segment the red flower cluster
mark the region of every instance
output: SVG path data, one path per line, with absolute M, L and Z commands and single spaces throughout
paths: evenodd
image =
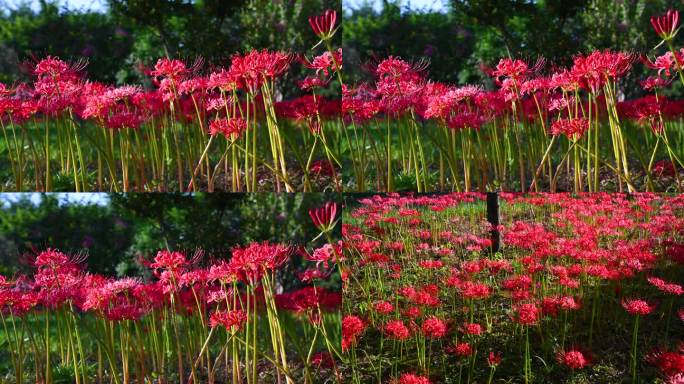
M 179 251 L 161 250 L 151 260 L 139 259 L 140 264 L 152 270 L 141 278 L 113 278 L 85 272 L 85 257 L 69 255 L 49 248 L 36 255 L 31 264 L 35 271 L 31 276 L 21 275 L 11 281 L 0 275 L 0 318 L 5 330 L 12 324 L 12 342 L 3 350 L 18 377 L 35 376 L 38 381 L 51 381 L 51 366 L 58 361 L 58 351 L 70 350 L 68 359 L 58 362 L 80 381 L 85 372 L 79 368 L 95 364 L 102 379 L 117 381 L 135 376 L 135 381 L 148 381 L 151 372 L 170 356 L 178 357 L 179 363 L 153 375 L 164 382 L 167 374 L 186 382 L 197 382 L 197 373 L 213 375 L 217 372 L 212 362 L 221 362 L 221 356 L 229 352 L 232 361 L 227 364 L 228 377 L 251 375 L 256 364 L 267 366 L 277 375 L 305 372 L 315 382 L 337 373 L 337 363 L 333 357 L 340 355 L 339 334 L 334 328 L 340 324 L 341 293 L 329 288 L 338 278 L 332 275 L 340 258 L 331 254 L 342 251 L 339 244 L 325 244 L 313 251 L 315 260 L 303 258 L 296 263 L 289 263 L 295 247 L 276 243 L 255 243 L 233 247 L 229 260 L 203 259 L 204 252 L 198 250 L 191 259 Z M 319 263 L 330 269 L 312 279 L 304 279 L 300 282 L 284 281 L 282 276 L 318 268 Z M 301 355 L 306 367 L 288 366 L 288 358 L 299 345 L 307 345 Z M 41 369 L 31 372 L 17 361 L 29 360 L 42 362 L 48 371 L 44 377 Z M 40 341 L 29 351 L 21 344 L 32 337 Z M 272 352 L 275 359 L 261 357 Z M 129 370 L 129 363 L 134 361 L 135 368 Z M 269 345 L 273 346 L 271 351 L 263 352 Z M 308 254 L 303 245 L 300 253 Z
M 564 365 L 573 370 L 575 370 L 584 368 L 590 364 L 590 359 L 584 355 L 581 351 L 577 350 L 570 350 L 566 351 L 562 351 L 557 354 L 557 358 L 560 364 Z
M 622 304 L 623 308 L 629 313 L 633 315 L 644 316 L 649 314 L 655 309 L 655 305 L 650 304 L 644 300 L 638 299 L 623 299 Z
M 254 243 L 242 248 L 233 248 L 233 256 L 229 262 L 218 262 L 206 268 L 193 268 L 192 264 L 199 260 L 188 261 L 183 253 L 165 250 L 159 251 L 152 262 L 146 264 L 154 270 L 155 281 L 145 282 L 135 278 L 112 279 L 103 276 L 87 274 L 83 269 L 83 258 L 70 256 L 50 248 L 37 255 L 34 264 L 37 269 L 32 280 L 27 277 L 21 277 L 10 283 L 0 276 L 0 309 L 6 313 L 21 315 L 39 305 L 51 308 L 59 308 L 68 303 L 78 309 L 111 320 L 137 320 L 154 310 L 168 305 L 175 299 L 178 313 L 192 313 L 200 307 L 205 312 L 215 307 L 209 322 L 212 327 L 220 325 L 228 329 L 239 329 L 247 320 L 244 309 L 225 310 L 226 303 L 232 305 L 234 296 L 242 293 L 224 290 L 225 283 L 248 284 L 257 287 L 263 274 L 283 267 L 290 253 L 290 247 L 267 243 Z M 321 288 L 304 287 L 298 290 L 275 295 L 275 301 L 282 310 L 299 313 L 320 309 L 334 312 L 341 304 L 341 294 Z
M 230 140 L 234 140 L 238 138 L 247 128 L 247 124 L 245 120 L 241 118 L 232 118 L 228 119 L 217 119 L 212 121 L 209 126 L 209 134 L 213 136 L 219 134 L 221 134 L 225 137 Z
M 352 278 L 345 282 L 344 305 L 349 332 L 345 334 L 345 349 L 359 360 L 356 369 L 373 377 L 384 374 L 367 367 L 367 360 L 380 356 L 392 358 L 399 372 L 419 369 L 441 379 L 458 373 L 460 367 L 471 370 L 472 380 L 486 380 L 491 375 L 536 369 L 534 359 L 527 365 L 523 352 L 529 347 L 529 356 L 552 352 L 545 343 L 552 339 L 559 345 L 555 361 L 570 375 L 606 359 L 606 364 L 614 364 L 614 340 L 628 340 L 633 332 L 612 324 L 630 321 L 618 303 L 630 314 L 640 316 L 656 313 L 648 318 L 650 332 L 660 333 L 677 321 L 676 308 L 651 304 L 659 300 L 674 300 L 683 294 L 681 285 L 655 276 L 669 276 L 669 280 L 678 281 L 684 259 L 679 252 L 684 239 L 684 198 L 680 196 L 601 194 L 500 194 L 503 221 L 500 227 L 502 249 L 496 255 L 490 252 L 491 225 L 484 221 L 484 194 L 453 193 L 433 196 L 392 194 L 364 198 L 344 217 L 345 257 Z M 676 353 L 654 355 L 649 361 L 670 377 L 676 370 Z M 522 352 L 503 360 L 500 353 L 479 354 L 482 347 L 492 345 Z M 593 337 L 591 353 L 577 346 L 562 348 L 572 342 L 587 346 Z M 661 342 L 670 345 L 677 342 L 671 337 Z M 497 369 L 502 364 L 510 364 L 505 370 Z M 642 299 L 629 299 L 638 294 Z
M 352 315 L 348 315 L 343 318 L 342 323 L 342 349 L 347 350 L 354 345 L 357 341 L 359 336 L 365 331 L 366 327 L 365 323 L 357 316 Z
M 589 128 L 589 121 L 583 118 L 578 119 L 561 119 L 554 122 L 551 127 L 551 135 L 557 135 L 562 134 L 566 136 L 571 140 L 575 141 L 582 137 Z
M 240 330 L 243 326 L 247 320 L 247 315 L 244 311 L 240 310 L 234 310 L 230 311 L 217 311 L 211 314 L 209 323 L 211 327 L 222 326 L 229 331 L 234 332 Z

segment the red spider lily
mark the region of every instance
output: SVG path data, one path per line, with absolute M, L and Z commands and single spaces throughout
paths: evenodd
M 405 373 L 400 377 L 396 383 L 401 384 L 431 384 L 429 378 L 411 373 Z
M 551 127 L 551 135 L 557 135 L 562 134 L 566 136 L 571 140 L 575 141 L 582 137 L 589 128 L 589 121 L 583 118 L 577 119 L 568 119 L 570 120 L 563 119 L 555 121 L 554 122 Z
M 186 66 L 182 61 L 175 59 L 161 58 L 163 59 L 159 59 L 155 65 L 154 70 L 149 73 L 153 76 L 169 78 L 173 81 L 178 81 L 182 79 L 188 74 L 188 70 Z
M 471 344 L 467 342 L 460 342 L 462 343 L 458 343 L 453 346 L 449 348 L 449 352 L 453 353 L 454 354 L 458 357 L 467 357 L 471 356 L 474 352 L 474 350 Z
M 439 269 L 443 267 L 443 263 L 439 260 L 425 260 L 418 263 L 421 268 L 428 269 Z
M 303 80 L 304 81 L 299 82 L 299 85 L 300 89 L 305 90 L 311 90 L 315 88 L 321 88 L 327 86 L 329 82 L 329 80 L 325 79 L 321 79 L 317 77 L 308 77 Z
M 422 327 L 423 334 L 427 337 L 433 339 L 437 339 L 441 338 L 445 336 L 448 328 L 446 322 L 436 317 L 432 316 L 424 320 Z
M 464 334 L 468 335 L 477 336 L 481 335 L 483 331 L 483 327 L 479 324 L 475 323 L 466 323 L 462 325 L 460 329 Z
M 567 351 L 559 351 L 556 355 L 557 360 L 563 365 L 573 370 L 583 369 L 591 364 L 591 359 L 582 352 L 576 349 L 572 349 Z
M 228 119 L 217 119 L 212 121 L 209 126 L 209 134 L 213 136 L 218 134 L 222 134 L 227 139 L 233 141 L 237 139 L 241 134 L 247 130 L 247 124 L 245 120 L 241 118 L 232 118 Z
M 488 366 L 493 367 L 495 367 L 502 363 L 502 357 L 501 353 L 495 353 L 491 351 L 490 351 L 488 356 L 487 358 L 487 362 Z
M 422 77 L 420 73 L 426 69 L 427 64 L 424 62 L 411 63 L 403 60 L 397 57 L 389 56 L 389 57 L 381 61 L 377 66 L 375 70 L 375 75 L 382 79 L 389 79 L 394 82 L 397 81 L 413 81 L 420 80 Z
M 324 160 L 315 160 L 311 165 L 310 170 L 313 174 L 330 177 L 336 174 L 335 168 L 330 161 Z
M 166 250 L 163 250 L 158 252 L 153 261 L 149 266 L 152 268 L 164 269 L 175 270 L 173 271 L 179 270 L 184 268 L 189 264 L 186 258 L 181 252 L 174 252 Z
M 230 78 L 238 80 L 239 87 L 245 89 L 249 92 L 254 93 L 260 88 L 265 80 L 279 77 L 287 70 L 294 56 L 287 52 L 264 50 L 259 51 L 253 50 L 244 55 L 236 55 L 232 57 L 232 62 L 229 70 Z
M 492 73 L 493 76 L 500 77 L 507 77 L 515 79 L 519 79 L 522 78 L 528 74 L 529 68 L 525 62 L 521 60 L 516 60 L 509 58 L 502 58 L 497 65 L 495 70 Z
M 145 90 L 137 86 L 116 87 L 84 79 L 81 75 L 83 63 L 72 64 L 50 56 L 37 63 L 33 72 L 37 76 L 32 85 L 22 84 L 12 89 L 3 85 L 0 91 L 0 121 L 8 127 L 8 137 L 14 137 L 18 131 L 45 120 L 46 139 L 40 154 L 35 153 L 34 169 L 26 170 L 27 148 L 38 148 L 38 136 L 22 146 L 16 140 L 8 154 L 17 191 L 27 188 L 29 174 L 36 178 L 35 189 L 52 190 L 55 171 L 72 176 L 75 190 L 168 190 L 166 175 L 175 175 L 177 188 L 185 190 L 214 189 L 217 184 L 213 174 L 222 170 L 231 174 L 224 188 L 235 191 L 256 190 L 262 185 L 273 185 L 275 190 L 293 191 L 298 187 L 310 191 L 330 182 L 341 188 L 336 173 L 328 171 L 339 160 L 331 149 L 338 136 L 321 139 L 324 130 L 333 125 L 330 120 L 340 119 L 341 105 L 340 101 L 311 94 L 289 100 L 280 100 L 282 90 L 276 80 L 288 70 L 293 60 L 303 55 L 263 49 L 234 55 L 229 68 L 217 68 L 206 76 L 196 76 L 201 60 L 191 66 L 178 59 L 162 58 L 143 73 L 151 76 L 155 89 Z M 305 62 L 316 75 L 304 77 L 304 88 L 328 86 L 330 72 L 341 70 L 342 52 L 331 47 L 327 51 Z M 291 127 L 283 119 L 295 120 L 298 126 L 305 126 L 320 139 L 310 150 L 310 161 L 296 165 L 286 159 L 293 151 L 304 158 L 307 149 L 296 145 L 284 146 L 282 142 Z M 95 132 L 109 143 L 95 144 L 82 138 L 92 125 L 118 132 Z M 211 138 L 219 133 L 240 144 L 233 147 L 210 146 Z M 304 180 L 289 180 L 287 170 L 299 166 L 306 176 Z M 71 137 L 66 147 L 53 142 L 53 137 Z M 88 181 L 87 169 L 97 169 L 97 182 Z M 271 175 L 256 171 L 261 164 L 266 164 Z M 263 177 L 274 177 L 274 183 L 257 183 Z M 269 131 L 268 142 L 259 139 L 264 129 Z M 330 167 L 322 167 L 319 158 L 323 154 Z M 64 119 L 65 124 L 48 124 L 54 119 Z M 210 162 L 217 161 L 229 163 L 224 168 Z M 166 165 L 162 158 L 174 160 Z M 270 146 L 270 152 L 264 150 L 264 144 Z M 59 166 L 51 160 L 60 158 Z M 141 156 L 152 151 L 157 155 Z
M 416 306 L 413 306 L 408 308 L 403 312 L 403 316 L 404 316 L 410 319 L 414 319 L 414 320 L 422 316 L 422 312 L 421 308 Z
M 366 336 L 356 348 L 369 353 L 355 366 L 360 372 L 384 375 L 362 365 L 379 353 L 397 358 L 399 367 L 417 367 L 442 381 L 451 371 L 436 363 L 445 353 L 465 356 L 461 364 L 471 376 L 483 377 L 482 366 L 471 365 L 480 346 L 500 341 L 498 330 L 503 329 L 514 338 L 515 348 L 524 349 L 513 364 L 524 366 L 519 375 L 498 370 L 497 354 L 493 354 L 492 364 L 487 368 L 491 383 L 495 374 L 505 374 L 507 379 L 520 380 L 532 377 L 534 350 L 540 348 L 539 337 L 557 339 L 560 346 L 577 337 L 577 329 L 586 329 L 593 347 L 611 349 L 604 341 L 606 333 L 623 339 L 624 327 L 599 327 L 595 320 L 598 313 L 607 322 L 634 321 L 634 340 L 646 339 L 638 330 L 639 315 L 629 321 L 615 309 L 613 298 L 622 291 L 663 296 L 657 289 L 667 294 L 673 303 L 667 307 L 669 315 L 649 317 L 649 326 L 658 332 L 666 330 L 680 285 L 651 276 L 661 275 L 663 265 L 673 266 L 670 236 L 679 239 L 684 223 L 679 217 L 684 205 L 682 198 L 664 199 L 654 195 L 636 194 L 632 200 L 616 194 L 558 195 L 536 195 L 500 194 L 508 206 L 506 224 L 500 227 L 504 248 L 500 254 L 489 256 L 486 249 L 471 251 L 468 246 L 482 236 L 488 236 L 491 226 L 481 225 L 476 216 L 454 215 L 452 209 L 465 201 L 465 194 L 411 196 L 393 194 L 362 199 L 359 207 L 351 211 L 343 229 L 353 280 L 346 288 L 345 307 L 369 315 L 379 332 Z M 595 363 L 592 355 L 578 347 L 561 347 L 554 364 L 566 367 L 568 376 Z M 449 333 L 448 323 L 442 319 L 451 319 L 458 332 L 451 344 L 433 343 L 430 322 L 439 322 L 441 339 Z M 549 212 L 542 218 L 522 218 L 519 205 Z M 388 346 L 400 343 L 403 351 L 393 354 Z M 509 310 L 513 321 L 496 320 Z M 430 269 L 438 254 L 442 268 Z M 477 205 L 485 197 L 475 193 L 472 197 Z M 631 352 L 630 357 L 639 361 L 638 353 Z M 651 297 L 643 296 L 649 308 Z M 638 238 L 648 233 L 648 241 Z
M 35 66 L 32 73 L 40 79 L 46 79 L 54 82 L 78 80 L 79 74 L 85 67 L 85 63 L 79 62 L 72 64 L 67 63 L 61 60 L 57 57 L 49 56 L 39 61 Z
M 82 260 L 79 258 L 75 258 L 57 250 L 48 248 L 38 254 L 33 262 L 34 266 L 40 269 L 44 268 L 55 271 L 66 269 L 73 269 Z
M 316 280 L 324 280 L 328 278 L 332 274 L 333 270 L 323 270 L 316 268 L 310 268 L 297 274 L 298 278 L 305 283 L 312 282 Z
M 650 21 L 656 33 L 662 40 L 667 41 L 671 40 L 675 37 L 678 30 L 678 25 L 679 11 L 670 9 L 664 15 L 658 16 L 652 16 Z
M 684 290 L 681 285 L 673 283 L 669 283 L 662 279 L 654 277 L 650 277 L 646 279 L 649 283 L 661 291 L 673 295 L 678 296 L 684 294 Z
M 316 288 L 309 286 L 287 293 L 281 294 L 276 296 L 276 303 L 281 308 L 297 313 L 302 313 L 317 309 L 328 311 L 332 311 L 338 309 L 342 301 L 341 295 L 336 292 L 331 292 L 323 288 Z
M 155 257 L 154 262 L 150 264 L 151 268 L 163 270 L 162 275 L 170 284 L 172 279 L 177 280 L 180 276 L 180 274 L 189 264 L 184 254 L 177 252 L 172 252 L 167 250 L 163 250 L 158 252 Z
M 516 308 L 514 320 L 518 323 L 524 325 L 534 325 L 537 323 L 538 319 L 539 310 L 535 304 L 527 303 L 525 304 L 521 304 Z
M 336 27 L 335 27 L 337 16 L 337 11 L 328 9 L 322 15 L 312 16 L 308 19 L 310 25 L 315 35 L 324 41 L 331 39 L 334 35 L 336 31 Z
M 70 348 L 69 361 L 60 362 L 67 367 L 74 366 L 74 374 L 81 380 L 82 373 L 79 367 L 94 355 L 91 332 L 82 333 L 82 325 L 106 336 L 98 339 L 97 347 L 118 350 L 117 354 L 103 356 L 98 360 L 99 370 L 104 372 L 103 364 L 107 364 L 107 377 L 131 377 L 128 363 L 132 357 L 140 367 L 158 364 L 161 357 L 142 347 L 161 329 L 175 329 L 162 340 L 157 339 L 168 353 L 177 354 L 181 361 L 198 361 L 213 354 L 211 347 L 213 328 L 222 327 L 233 334 L 257 326 L 257 321 L 266 321 L 274 332 L 269 336 L 280 339 L 284 348 L 286 339 L 284 327 L 309 326 L 303 318 L 325 333 L 314 337 L 309 356 L 313 356 L 321 337 L 325 339 L 327 358 L 318 351 L 317 365 L 322 369 L 330 369 L 329 354 L 338 352 L 326 331 L 341 305 L 341 294 L 320 287 L 308 286 L 289 292 L 277 294 L 267 274 L 283 267 L 281 259 L 283 253 L 289 254 L 288 247 L 263 243 L 234 249 L 234 258 L 238 261 L 211 263 L 210 267 L 193 269 L 192 265 L 199 262 L 200 252 L 190 261 L 181 253 L 165 250 L 159 251 L 152 262 L 140 261 L 154 270 L 149 283 L 136 278 L 113 279 L 84 273 L 82 259 L 51 249 L 40 252 L 32 263 L 37 269 L 32 279 L 21 277 L 11 282 L 0 275 L 0 311 L 3 325 L 15 324 L 17 318 L 25 316 L 27 322 L 37 322 L 45 331 L 45 350 L 35 351 L 36 357 L 43 356 L 48 367 L 59 358 L 54 350 Z M 238 274 L 251 270 L 240 261 L 252 262 L 263 271 L 264 281 L 257 287 L 246 287 L 237 280 Z M 12 337 L 11 354 L 15 371 L 21 373 L 22 367 L 15 364 L 17 357 L 27 357 L 16 337 L 31 330 L 16 330 Z M 239 348 L 237 342 L 231 345 L 234 356 L 245 356 L 242 365 L 252 365 L 254 357 L 243 353 L 248 348 Z M 238 336 L 249 345 L 257 345 L 259 334 L 245 333 Z M 286 364 L 286 355 L 278 348 L 273 351 L 280 364 Z M 58 339 L 49 333 L 54 327 L 60 330 L 68 328 Z M 178 375 L 189 374 L 179 364 Z M 299 336 L 298 343 L 311 341 Z M 271 311 L 280 311 L 280 315 L 274 317 Z M 179 335 L 187 335 L 182 344 Z M 233 368 L 240 366 L 236 361 Z
M 342 254 L 341 247 L 328 244 L 321 247 L 314 250 L 313 254 L 309 254 L 303 251 L 305 258 L 309 261 L 316 262 L 317 268 L 321 263 L 327 269 L 330 262 L 337 262 Z
M 645 56 L 641 56 L 641 60 L 648 68 L 658 70 L 658 76 L 660 76 L 664 73 L 665 77 L 669 77 L 673 69 L 675 70 L 684 63 L 684 52 L 667 52 L 663 55 L 659 56 L 652 62 Z
M 571 76 L 591 90 L 596 91 L 604 85 L 606 78 L 611 79 L 617 79 L 625 75 L 631 67 L 631 65 L 635 58 L 633 54 L 622 52 L 615 52 L 608 50 L 603 51 L 595 51 L 590 54 L 585 56 L 581 55 L 576 56 L 571 71 Z
M 232 248 L 232 257 L 229 264 L 231 269 L 239 274 L 242 280 L 254 286 L 260 280 L 264 273 L 274 271 L 283 265 L 290 257 L 292 250 L 289 246 L 278 244 L 272 244 L 267 241 L 262 243 L 253 243 L 243 248 L 239 247 Z
M 383 325 L 382 330 L 385 335 L 389 338 L 401 341 L 408 340 L 411 336 L 411 331 L 406 326 L 403 321 L 399 320 L 391 320 Z
M 664 88 L 668 87 L 671 83 L 673 79 L 664 79 L 660 77 L 649 76 L 646 80 L 640 82 L 642 87 L 645 91 L 649 91 L 654 90 L 660 88 Z M 668 67 L 667 71 L 670 72 Z
M 342 321 L 342 349 L 347 350 L 356 344 L 359 336 L 365 331 L 366 327 L 365 323 L 358 317 L 353 315 L 346 315 Z
M 334 365 L 334 359 L 332 355 L 328 352 L 317 352 L 312 356 L 311 360 L 311 364 L 316 367 L 323 368 L 332 368 Z
M 477 299 L 483 299 L 489 297 L 491 293 L 490 287 L 486 284 L 477 282 L 466 281 L 458 284 L 457 288 L 461 290 L 461 294 L 466 298 Z
M 309 210 L 309 215 L 311 218 L 314 225 L 322 232 L 326 233 L 330 231 L 334 228 L 336 222 L 337 208 L 337 204 L 334 202 L 328 202 L 322 207 L 317 208 Z
M 392 313 L 394 311 L 394 307 L 390 302 L 386 301 L 379 301 L 374 304 L 374 309 L 378 314 L 382 314 L 384 315 Z
M 244 311 L 240 310 L 234 310 L 230 311 L 217 311 L 211 314 L 209 323 L 211 327 L 223 326 L 227 330 L 231 332 L 236 332 L 242 329 L 247 320 L 247 315 Z
M 646 301 L 641 299 L 623 299 L 621 303 L 624 309 L 629 313 L 633 315 L 642 316 L 648 315 L 655 309 L 655 305 L 650 304 Z
M 677 352 L 673 352 L 657 350 L 651 352 L 646 355 L 645 360 L 649 363 L 655 366 L 667 377 L 673 377 L 684 374 L 684 349 Z

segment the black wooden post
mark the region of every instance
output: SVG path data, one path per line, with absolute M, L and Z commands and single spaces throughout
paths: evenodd
M 498 229 L 500 223 L 499 200 L 499 196 L 498 192 L 487 192 L 487 221 L 492 225 L 491 235 L 490 233 L 492 243 L 491 248 L 491 252 L 494 253 L 498 252 L 500 249 L 500 233 Z

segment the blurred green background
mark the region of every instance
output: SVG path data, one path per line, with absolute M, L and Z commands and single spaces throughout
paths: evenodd
M 393 54 L 411 60 L 426 58 L 430 61 L 430 79 L 455 83 L 492 83 L 482 72 L 482 66 L 494 67 L 501 57 L 511 56 L 533 62 L 541 55 L 548 60 L 547 68 L 571 65 L 573 55 L 606 48 L 654 54 L 653 48 L 660 42 L 650 23 L 650 16 L 663 13 L 670 8 L 684 10 L 680 0 L 414 0 L 344 0 L 345 15 L 343 40 L 347 73 L 352 71 L 355 81 L 368 79 L 363 65 Z M 625 92 L 628 97 L 642 94 L 638 81 L 645 78 L 646 72 L 642 63 L 636 63 L 636 68 L 625 81 Z M 680 44 L 684 41 L 681 33 L 675 41 Z
M 120 276 L 149 274 L 149 270 L 141 264 L 140 260 L 151 260 L 160 248 L 183 251 L 189 258 L 201 251 L 203 263 L 230 257 L 230 249 L 236 245 L 244 245 L 253 241 L 267 241 L 306 246 L 311 253 L 313 246 L 320 246 L 326 242 L 322 236 L 312 243 L 319 233 L 308 215 L 308 210 L 338 199 L 338 195 L 315 194 L 277 194 L 263 193 L 241 194 L 135 194 L 44 194 L 26 193 L 22 194 L 0 194 L 0 274 L 7 276 L 18 273 L 31 271 L 30 261 L 40 251 L 48 247 L 55 248 L 68 253 L 81 253 L 86 255 L 87 270 L 91 272 Z M 283 271 L 283 285 L 298 285 L 295 274 L 302 265 L 300 256 L 295 254 L 291 268 Z M 332 236 L 336 239 L 340 238 L 339 229 Z M 339 287 L 339 279 L 329 284 Z

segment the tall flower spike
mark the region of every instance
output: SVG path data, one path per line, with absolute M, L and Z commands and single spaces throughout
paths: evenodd
M 337 11 L 328 9 L 321 15 L 313 16 L 309 17 L 309 23 L 313 31 L 321 40 L 325 41 L 331 39 L 334 35 L 337 29 L 335 27 L 337 15 Z
M 652 16 L 650 20 L 653 27 L 655 31 L 662 40 L 667 41 L 672 40 L 675 36 L 678 30 L 678 24 L 679 12 L 676 10 L 669 9 L 666 14 L 659 16 Z

